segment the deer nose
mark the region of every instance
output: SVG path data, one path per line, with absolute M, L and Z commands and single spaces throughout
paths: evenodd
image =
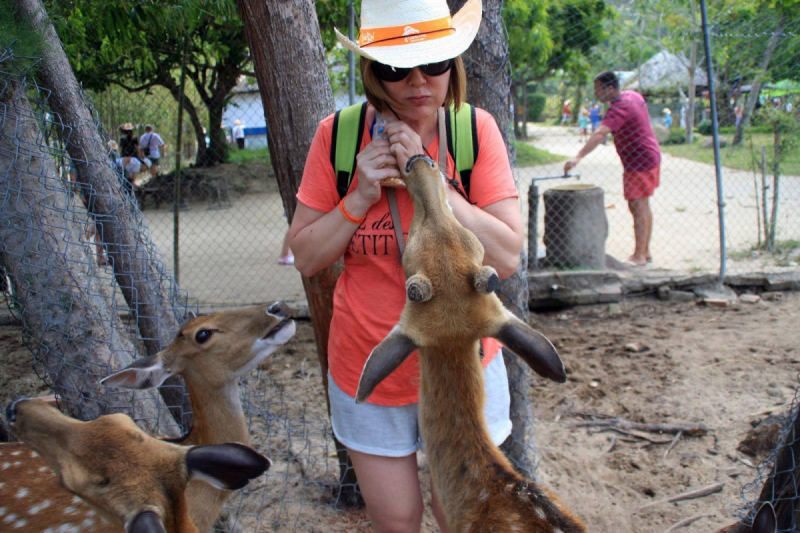
M 7 406 L 5 412 L 6 418 L 9 423 L 15 423 L 16 417 L 16 409 L 17 405 L 21 402 L 30 399 L 24 396 L 20 396 L 11 401 Z
M 274 303 L 267 308 L 267 313 L 268 313 L 282 319 L 290 317 L 291 313 L 288 307 L 284 302 L 279 301 Z

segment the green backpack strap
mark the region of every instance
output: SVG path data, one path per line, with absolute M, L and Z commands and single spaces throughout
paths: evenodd
M 479 151 L 475 108 L 468 104 L 463 104 L 456 113 L 452 106 L 446 110 L 446 127 L 448 151 L 455 162 L 455 166 L 460 176 L 462 185 L 467 196 L 469 199 L 471 173 Z
M 364 132 L 367 103 L 365 102 L 341 109 L 335 113 L 332 134 L 330 158 L 337 177 L 337 188 L 340 198 L 344 198 L 349 189 L 356 166 L 356 157 L 359 151 L 362 137 Z

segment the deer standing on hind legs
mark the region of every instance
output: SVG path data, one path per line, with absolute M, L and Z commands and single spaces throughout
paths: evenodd
M 79 496 L 101 515 L 75 520 L 75 514 L 65 509 L 56 509 L 45 500 L 40 502 L 33 501 L 25 479 L 6 479 L 18 487 L 16 511 L 5 507 L 0 508 L 0 528 L 4 531 L 38 531 L 37 518 L 60 510 L 60 524 L 45 531 L 53 532 L 82 532 L 98 526 L 108 529 L 108 522 L 125 528 L 126 533 L 198 533 L 190 517 L 184 492 L 191 478 L 225 490 L 242 488 L 249 480 L 259 476 L 270 466 L 269 460 L 241 443 L 190 447 L 176 445 L 151 437 L 138 428 L 131 418 L 123 414 L 106 415 L 90 422 L 83 422 L 67 417 L 50 404 L 37 399 L 19 398 L 8 405 L 6 412 L 12 431 L 41 456 L 67 490 Z
M 398 324 L 370 354 L 361 376 L 356 401 L 364 402 L 377 385 L 418 348 L 420 365 L 420 424 L 433 483 L 450 528 L 458 532 L 496 532 L 577 533 L 586 531 L 580 520 L 571 515 L 555 496 L 519 475 L 501 451 L 492 443 L 483 414 L 484 395 L 483 376 L 479 352 L 479 339 L 486 337 L 496 337 L 541 375 L 559 382 L 567 380 L 563 365 L 553 345 L 542 335 L 507 311 L 494 293 L 499 284 L 499 278 L 492 267 L 482 266 L 484 250 L 477 238 L 456 220 L 447 204 L 444 184 L 437 166 L 426 156 L 414 156 L 408 160 L 405 170 L 406 185 L 414 203 L 414 215 L 403 260 L 408 298 Z
M 239 397 L 238 379 L 252 370 L 279 347 L 289 341 L 295 333 L 295 325 L 286 306 L 277 301 L 273 304 L 217 313 L 192 319 L 182 327 L 170 346 L 157 354 L 141 358 L 101 381 L 106 386 L 142 389 L 157 387 L 171 375 L 182 375 L 188 388 L 192 405 L 194 425 L 188 435 L 178 439 L 171 439 L 172 443 L 184 445 L 218 444 L 228 442 L 249 443 L 249 431 Z M 73 502 L 73 495 L 59 486 L 58 480 L 40 457 L 33 456 L 29 447 L 19 443 L 0 445 L 0 467 L 3 478 L 32 477 L 29 499 L 48 503 L 49 512 L 36 515 L 36 527 L 29 526 L 25 532 L 38 533 L 53 529 L 78 516 L 85 519 L 94 517 L 94 512 L 81 501 Z M 202 533 L 209 532 L 231 492 L 192 479 L 186 492 L 191 519 Z M 16 505 L 17 486 L 0 480 L 0 508 Z M 81 529 L 81 533 L 108 533 L 108 526 L 99 524 Z

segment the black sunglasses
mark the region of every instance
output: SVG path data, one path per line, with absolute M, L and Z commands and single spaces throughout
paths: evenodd
M 413 68 L 403 68 L 394 67 L 373 61 L 371 64 L 372 71 L 378 79 L 388 82 L 395 82 L 400 81 L 406 78 Z M 431 76 L 438 76 L 442 75 L 451 69 L 453 65 L 453 59 L 449 59 L 441 62 L 420 65 L 414 68 L 419 68 L 424 75 Z

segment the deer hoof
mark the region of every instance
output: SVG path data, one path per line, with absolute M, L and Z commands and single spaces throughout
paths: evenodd
M 482 294 L 489 294 L 494 292 L 500 288 L 500 279 L 495 269 L 489 266 L 483 266 L 478 272 L 475 278 L 475 287 L 478 292 Z
M 406 285 L 407 295 L 410 301 L 419 302 L 424 302 L 430 300 L 433 295 L 433 289 L 430 281 L 427 277 L 417 274 L 408 279 Z

